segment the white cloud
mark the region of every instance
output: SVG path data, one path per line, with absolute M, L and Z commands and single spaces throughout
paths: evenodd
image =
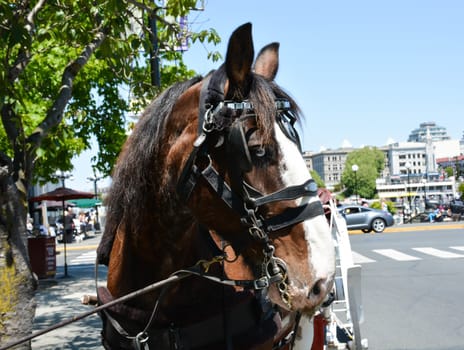
M 352 144 L 346 139 L 344 139 L 341 145 L 341 148 L 352 148 Z

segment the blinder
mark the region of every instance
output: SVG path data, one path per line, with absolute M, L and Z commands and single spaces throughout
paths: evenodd
M 279 112 L 276 117 L 277 123 L 282 131 L 285 135 L 287 137 L 293 142 L 297 145 L 301 153 L 301 145 L 299 136 L 296 129 L 294 125 L 296 121 L 296 118 L 290 110 L 285 110 Z
M 227 141 L 226 145 L 228 158 L 233 160 L 232 164 L 237 164 L 242 173 L 250 172 L 253 165 L 248 144 L 248 140 L 242 123 L 243 117 L 239 115 L 232 119 L 230 115 L 246 112 L 245 118 L 250 117 L 255 117 L 252 103 L 248 101 L 239 102 L 225 101 L 220 103 L 216 109 L 216 113 L 209 113 L 208 118 L 204 118 L 209 122 L 208 127 L 209 128 L 216 123 L 216 130 L 222 131 L 223 129 L 227 129 Z M 290 109 L 290 103 L 286 100 L 276 100 L 276 106 L 277 112 L 276 117 L 276 121 L 279 127 L 287 138 L 297 145 L 298 148 L 301 152 L 301 145 L 299 136 L 295 126 L 296 118 Z M 224 121 L 220 123 L 217 121 L 212 123 L 211 120 L 218 119 L 217 114 L 225 118 L 228 122 L 224 123 Z M 210 116 L 216 114 L 216 119 Z M 225 125 L 231 125 L 226 128 Z M 222 126 L 218 127 L 219 123 Z

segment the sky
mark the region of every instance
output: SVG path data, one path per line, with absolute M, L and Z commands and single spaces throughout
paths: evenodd
M 276 82 L 294 98 L 303 111 L 304 119 L 300 131 L 304 151 L 318 151 L 328 148 L 336 149 L 342 146 L 362 147 L 366 145 L 382 146 L 388 143 L 406 141 L 411 131 L 424 122 L 433 121 L 446 128 L 451 139 L 461 139 L 463 135 L 464 97 L 464 1 L 430 0 L 348 1 L 344 0 L 318 1 L 235 0 L 231 2 L 204 0 L 204 11 L 192 12 L 188 19 L 191 31 L 214 28 L 223 40 L 218 46 L 196 44 L 184 53 L 184 60 L 188 67 L 203 75 L 218 67 L 223 62 L 211 62 L 206 59 L 208 51 L 217 50 L 224 56 L 230 34 L 239 26 L 247 22 L 252 22 L 255 53 L 270 42 L 280 42 L 280 64 Z M 75 172 L 76 180 L 89 176 L 91 169 L 89 164 L 88 173 L 84 171 Z

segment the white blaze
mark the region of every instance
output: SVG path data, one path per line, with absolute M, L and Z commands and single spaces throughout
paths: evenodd
M 333 241 L 329 226 L 324 215 L 320 215 L 305 221 L 304 220 L 305 239 L 308 246 L 308 250 L 311 255 L 311 260 L 307 263 L 312 265 L 315 281 L 322 278 L 332 277 L 335 272 L 335 255 Z M 275 127 L 276 139 L 280 147 L 283 159 L 280 171 L 285 186 L 301 185 L 309 179 L 310 175 L 303 158 L 296 144 L 286 137 L 278 125 L 276 123 Z M 302 197 L 299 201 L 298 205 L 319 201 L 319 197 Z

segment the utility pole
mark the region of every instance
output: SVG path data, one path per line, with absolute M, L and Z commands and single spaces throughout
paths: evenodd
M 157 9 L 154 9 L 149 16 L 149 24 L 151 31 L 152 47 L 150 51 L 150 57 L 151 79 L 151 85 L 159 87 L 160 85 L 160 76 L 159 59 L 158 50 L 159 46 L 158 43 L 157 32 L 156 15 Z

